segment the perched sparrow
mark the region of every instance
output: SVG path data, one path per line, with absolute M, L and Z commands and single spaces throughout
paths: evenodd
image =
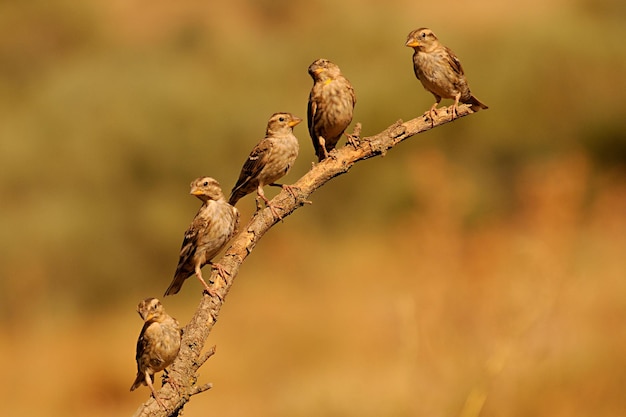
M 239 219 L 239 213 L 237 209 L 226 202 L 219 183 L 215 179 L 208 177 L 202 177 L 192 181 L 190 193 L 200 199 L 203 203 L 187 231 L 185 233 L 178 264 L 173 279 L 164 296 L 178 293 L 184 282 L 188 277 L 195 273 L 197 277 L 210 295 L 215 295 L 202 277 L 201 268 L 208 263 L 212 264 L 223 278 L 225 272 L 220 264 L 210 262 L 212 258 L 223 248 L 236 232 Z
M 351 84 L 342 74 L 338 66 L 326 59 L 318 59 L 309 66 L 308 72 L 313 79 L 314 83 L 309 96 L 308 107 L 308 125 L 314 148 L 319 161 L 328 157 L 328 152 L 334 149 L 341 136 L 352 120 L 354 107 L 356 103 L 356 98 L 354 90 Z
M 234 206 L 238 200 L 246 195 L 256 191 L 259 198 L 263 200 L 270 209 L 275 217 L 280 218 L 274 207 L 264 195 L 263 186 L 268 185 L 280 186 L 274 182 L 287 174 L 295 161 L 299 151 L 298 139 L 293 135 L 293 127 L 300 123 L 301 119 L 289 113 L 275 113 L 270 118 L 267 125 L 265 138 L 258 143 L 251 152 L 244 164 L 239 177 L 231 192 L 229 203 Z M 281 186 L 290 190 L 290 186 Z M 257 198 L 257 210 L 259 207 Z
M 155 391 L 153 384 L 153 377 L 155 373 L 163 370 L 171 364 L 178 354 L 181 344 L 181 332 L 178 321 L 167 314 L 159 300 L 155 298 L 148 298 L 138 303 L 137 310 L 144 321 L 144 324 L 139 337 L 136 350 L 137 374 L 136 378 L 130 389 L 131 392 L 142 385 L 148 385 L 156 401 L 164 408 L 166 408 Z
M 452 119 L 459 115 L 457 108 L 459 102 L 472 105 L 472 110 L 487 109 L 488 107 L 471 94 L 461 63 L 452 51 L 440 43 L 435 35 L 430 29 L 422 28 L 410 32 L 405 45 L 414 49 L 413 60 L 415 74 L 426 90 L 430 91 L 434 96 L 436 101 L 429 111 L 429 115 L 432 121 L 432 113 L 437 114 L 436 109 L 442 98 L 454 99 Z

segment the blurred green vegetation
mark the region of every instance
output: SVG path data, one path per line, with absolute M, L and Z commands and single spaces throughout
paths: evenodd
M 600 393 L 583 395 L 594 415 L 611 415 L 624 404 L 615 388 L 626 370 L 622 359 L 592 328 L 602 322 L 625 348 L 623 291 L 626 219 L 626 76 L 626 9 L 620 0 L 501 4 L 492 0 L 449 6 L 395 0 L 383 3 L 357 0 L 308 2 L 235 0 L 222 4 L 195 2 L 86 2 L 29 0 L 0 2 L 0 230 L 0 317 L 4 354 L 39 355 L 25 347 L 48 340 L 52 353 L 73 352 L 90 366 L 99 348 L 98 338 L 114 339 L 117 351 L 106 357 L 120 366 L 114 372 L 101 364 L 62 383 L 49 409 L 60 414 L 101 415 L 131 411 L 140 399 L 125 392 L 133 377 L 134 338 L 141 325 L 132 312 L 138 299 L 163 293 L 175 268 L 183 233 L 200 203 L 187 194 L 190 181 L 201 174 L 216 177 L 228 194 L 250 149 L 262 137 L 269 114 L 285 110 L 304 118 L 311 82 L 306 67 L 322 55 L 336 62 L 357 89 L 356 121 L 363 123 L 363 135 L 375 134 L 397 120 L 418 117 L 433 101 L 412 74 L 411 50 L 402 46 L 409 30 L 428 25 L 461 59 L 474 94 L 491 109 L 415 137 L 380 158 L 363 163 L 312 195 L 313 202 L 270 232 L 243 268 L 231 302 L 225 308 L 220 341 L 238 355 L 214 360 L 226 384 L 275 373 L 287 401 L 264 405 L 257 379 L 226 393 L 211 393 L 193 403 L 218 404 L 221 415 L 245 415 L 245 408 L 231 408 L 237 392 L 261 415 L 458 415 L 472 385 L 481 361 L 502 349 L 538 372 L 516 367 L 489 398 L 492 415 L 576 415 L 563 398 L 573 398 L 582 380 L 598 381 Z M 555 337 L 549 324 L 533 335 L 528 352 L 514 344 L 526 330 L 518 330 L 497 349 L 499 330 L 536 316 L 522 309 L 538 287 L 539 298 L 563 297 L 584 328 L 581 350 L 562 349 L 541 339 Z M 364 384 L 348 350 L 364 348 L 359 360 L 375 354 L 371 339 L 349 328 L 353 324 L 399 348 L 397 365 L 370 371 L 391 381 L 386 391 L 382 380 Z M 415 336 L 411 334 L 415 314 L 423 331 L 442 332 L 449 325 L 457 340 L 433 341 L 419 353 L 436 362 L 421 369 L 432 382 L 413 373 Z M 309 168 L 314 156 L 305 126 L 295 129 L 301 143 L 300 158 L 285 182 L 293 182 Z M 167 301 L 181 321 L 194 308 L 200 289 L 191 279 L 179 297 Z M 560 362 L 541 362 L 542 349 L 585 357 L 563 375 Z M 260 352 L 277 355 L 258 369 L 238 329 L 260 339 Z M 554 326 L 575 326 L 558 307 L 547 307 Z M 302 363 L 323 363 L 322 354 L 333 358 L 337 374 Z M 562 295 L 569 279 L 585 281 L 579 292 Z M 240 202 L 244 223 L 255 207 L 251 197 Z M 418 407 L 411 396 L 430 396 L 429 382 L 440 391 Z M 319 297 L 327 305 L 322 324 L 314 313 Z M 608 300 L 587 306 L 585 296 L 594 291 Z M 265 334 L 252 334 L 251 307 Z M 9 410 L 15 415 L 33 414 L 26 403 Z M 385 328 L 396 315 L 400 320 L 396 334 Z M 318 345 L 329 344 L 341 353 L 317 352 Z M 331 335 L 356 338 L 340 347 Z M 557 272 L 536 270 L 553 264 L 567 265 Z M 376 398 L 378 388 L 382 403 L 373 405 L 362 397 Z M 465 350 L 458 347 L 474 337 L 481 338 Z M 374 296 L 396 300 L 390 308 Z M 510 318 L 513 324 L 496 320 L 490 313 Z M 78 391 L 86 399 L 68 404 Z M 598 289 L 584 277 L 597 279 Z

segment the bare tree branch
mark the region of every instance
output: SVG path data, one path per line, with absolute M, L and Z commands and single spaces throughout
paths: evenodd
M 178 415 L 191 396 L 205 391 L 211 388 L 211 384 L 197 385 L 197 371 L 204 362 L 215 353 L 215 346 L 202 355 L 203 347 L 217 319 L 224 300 L 230 289 L 241 265 L 267 231 L 278 222 L 269 209 L 265 208 L 255 213 L 247 225 L 237 234 L 224 254 L 217 262 L 223 265 L 229 276 L 224 280 L 213 270 L 210 279 L 218 296 L 213 298 L 205 292 L 194 315 L 184 330 L 180 353 L 169 369 L 168 378 L 158 393 L 168 410 L 163 409 L 152 397 L 138 408 L 133 416 L 161 416 Z M 354 143 L 345 146 L 332 153 L 330 157 L 315 165 L 293 185 L 294 196 L 285 189 L 271 201 L 283 218 L 289 215 L 303 205 L 309 203 L 308 198 L 313 192 L 333 178 L 349 171 L 356 162 L 380 155 L 385 155 L 387 151 L 405 139 L 452 121 L 450 117 L 452 106 L 438 109 L 438 115 L 431 121 L 426 115 L 404 122 L 398 121 L 383 131 L 373 136 L 360 138 L 361 124 L 357 124 L 349 142 Z M 458 118 L 474 113 L 468 105 L 459 105 L 458 110 Z

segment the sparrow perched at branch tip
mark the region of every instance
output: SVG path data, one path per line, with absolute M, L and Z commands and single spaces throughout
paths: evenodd
M 472 110 L 485 109 L 489 108 L 471 94 L 463 69 L 459 60 L 451 50 L 440 43 L 435 34 L 429 28 L 420 28 L 409 33 L 405 46 L 413 48 L 413 66 L 415 74 L 425 88 L 434 95 L 436 101 L 427 113 L 433 121 L 433 113 L 437 114 L 436 109 L 442 98 L 454 99 L 452 119 L 458 116 L 458 103 L 471 104 Z

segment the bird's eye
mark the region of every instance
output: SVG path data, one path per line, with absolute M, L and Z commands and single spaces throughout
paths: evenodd
M 281 118 L 280 116 L 278 120 L 281 122 L 284 122 L 285 120 L 285 118 L 281 116 Z
M 208 184 L 208 181 L 204 181 L 203 186 L 206 186 L 204 187 L 208 186 L 209 182 Z
M 422 38 L 426 38 L 426 33 L 424 32 L 421 33 Z

